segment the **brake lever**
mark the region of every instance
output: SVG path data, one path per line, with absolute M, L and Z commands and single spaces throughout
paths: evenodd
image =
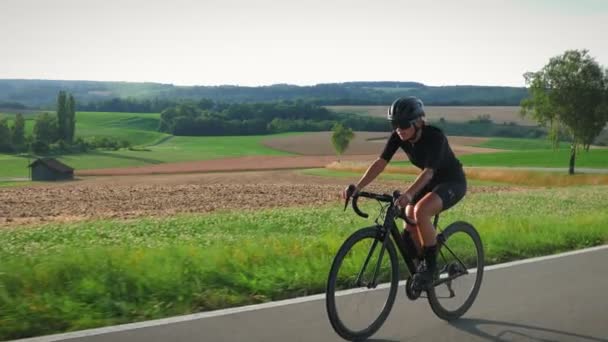
M 348 205 L 350 199 L 353 195 L 356 189 L 356 186 L 352 184 L 350 184 L 347 190 L 346 198 L 344 208 L 344 210 L 345 212 Z

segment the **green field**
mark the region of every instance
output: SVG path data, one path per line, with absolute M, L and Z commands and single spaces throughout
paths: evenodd
M 569 149 L 554 150 L 533 150 L 513 151 L 497 153 L 479 154 L 465 155 L 458 157 L 464 166 L 494 166 L 517 167 L 538 167 L 567 168 L 569 165 L 570 153 Z M 587 152 L 582 150 L 577 154 L 575 166 L 589 168 L 608 168 L 608 149 L 595 149 Z
M 234 137 L 230 136 L 210 137 L 176 137 L 156 131 L 160 114 L 77 112 L 77 135 L 88 139 L 95 137 L 109 137 L 119 140 L 126 140 L 141 147 L 134 151 L 124 149 L 116 151 L 98 150 L 83 154 L 73 154 L 57 156 L 59 160 L 76 169 L 128 167 L 163 163 L 214 159 L 226 157 L 235 157 L 257 155 L 291 155 L 287 153 L 262 146 L 261 140 L 278 136 L 298 134 L 294 133 L 260 136 L 242 136 Z M 0 154 L 0 178 L 19 177 L 28 177 L 28 156 Z M 30 115 L 26 121 L 26 130 L 31 133 L 33 126 L 33 119 L 34 115 Z
M 473 167 L 532 167 L 555 168 L 568 168 L 569 164 L 570 154 L 569 148 L 562 148 L 558 150 L 552 150 L 549 146 L 545 149 L 528 150 L 513 148 L 515 150 L 495 153 L 486 153 L 462 155 L 457 157 L 464 166 Z M 608 168 L 608 149 L 591 149 L 589 152 L 582 149 L 577 153 L 575 167 L 594 168 L 599 168 L 604 169 Z M 490 141 L 490 145 L 506 147 L 516 145 L 518 141 L 510 141 L 494 144 Z M 390 165 L 407 166 L 412 165 L 407 161 L 393 161 Z M 522 142 L 520 146 L 525 146 L 527 142 Z
M 214 159 L 226 157 L 233 157 L 259 155 L 291 155 L 288 153 L 275 150 L 263 146 L 261 141 L 273 136 L 244 136 L 232 137 L 173 137 L 157 145 L 146 147 L 146 151 L 136 151 L 126 150 L 112 151 L 98 150 L 83 154 L 73 154 L 60 156 L 56 158 L 77 170 L 84 169 L 89 169 L 123 167 L 139 166 L 163 163 Z M 28 177 L 27 165 L 29 159 L 13 155 L 0 154 L 0 163 L 2 167 L 0 171 L 0 177 Z
M 498 149 L 511 150 L 529 150 L 548 149 L 552 149 L 553 147 L 550 141 L 546 139 L 534 139 L 512 138 L 492 138 L 487 141 L 483 143 L 474 145 L 474 146 Z M 561 149 L 568 149 L 570 146 L 570 144 L 566 142 L 560 142 L 559 147 Z
M 269 136 L 242 136 L 236 137 L 228 136 L 226 137 L 173 137 L 160 144 L 147 147 L 147 151 L 131 151 L 127 150 L 113 151 L 94 151 L 86 154 L 74 155 L 65 155 L 58 159 L 77 169 L 89 169 L 138 166 L 163 163 L 215 159 L 229 157 L 234 157 L 258 155 L 291 155 L 288 153 L 274 150 L 261 145 L 262 140 Z
M 204 137 L 174 137 L 156 131 L 160 115 L 156 113 L 141 114 L 134 113 L 77 112 L 77 135 L 89 139 L 95 137 L 111 137 L 118 140 L 126 140 L 136 146 L 140 146 L 137 151 L 125 150 L 113 151 L 99 150 L 84 154 L 60 155 L 58 159 L 77 169 L 128 167 L 173 162 L 202 160 L 253 155 L 288 155 L 288 153 L 273 150 L 262 145 L 261 140 L 274 136 Z M 504 139 L 494 138 L 478 146 L 512 150 L 504 153 L 471 155 L 459 157 L 465 166 L 567 167 L 569 152 L 566 143 L 562 143 L 562 150 L 553 151 L 549 142 L 545 140 L 523 139 Z M 0 154 L 0 178 L 28 177 L 28 158 L 15 155 Z M 608 149 L 579 153 L 575 166 L 582 167 L 608 168 Z M 35 114 L 27 114 L 26 129 L 31 133 Z M 304 133 L 289 133 L 283 135 L 300 134 Z M 396 165 L 407 163 L 397 161 Z
M 137 113 L 114 113 L 92 112 L 79 112 L 77 115 L 77 136 L 88 137 L 111 137 L 118 140 L 124 140 L 128 141 L 133 145 L 145 145 L 152 144 L 160 139 L 169 135 L 157 131 L 160 114 L 156 113 L 143 114 Z
M 0 340 L 123 323 L 268 301 L 323 292 L 331 261 L 342 241 L 358 227 L 370 225 L 379 206 L 368 199 L 362 203 L 364 210 L 371 214 L 367 221 L 350 212 L 343 212 L 341 205 L 216 213 L 204 215 L 181 215 L 169 218 L 122 221 L 99 221 L 1 229 L 0 260 Z M 608 242 L 607 186 L 597 187 L 579 187 L 523 192 L 473 194 L 441 217 L 440 227 L 459 219 L 470 221 L 479 229 L 484 245 L 488 264 L 603 244 Z

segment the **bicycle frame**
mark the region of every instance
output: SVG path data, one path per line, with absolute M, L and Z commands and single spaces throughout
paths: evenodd
M 413 262 L 413 257 L 408 254 L 405 243 L 395 222 L 397 215 L 395 208 L 392 204 L 388 209 L 382 226 L 378 224 L 374 227 L 378 229 L 379 239 L 374 240 L 367 257 L 357 278 L 356 283 L 361 287 L 361 276 L 363 275 L 374 252 L 379 240 L 383 240 L 379 257 L 374 272 L 372 280 L 370 284 L 365 284 L 369 288 L 377 287 L 377 277 L 386 246 L 389 242 L 391 235 L 395 242 L 400 253 L 411 275 L 416 272 L 416 267 Z
M 395 222 L 396 217 L 402 217 L 408 224 L 414 225 L 416 224 L 404 215 L 400 216 L 397 208 L 392 201 L 390 205 L 387 209 L 382 226 L 378 224 L 374 226 L 379 232 L 379 239 L 374 240 L 367 257 L 356 280 L 357 285 L 361 287 L 361 279 L 376 248 L 379 240 L 383 241 L 378 259 L 371 283 L 365 285 L 369 288 L 373 288 L 377 286 L 377 277 L 387 243 L 389 243 L 391 235 L 409 271 L 412 275 L 417 271 L 413 261 L 413 256 L 409 255 L 406 245 Z M 468 273 L 465 267 L 465 272 L 435 281 L 433 285 L 434 286 L 448 282 L 461 276 Z M 387 197 L 379 197 L 375 194 L 361 192 L 360 196 L 371 198 L 381 201 L 386 201 Z M 357 205 L 357 200 L 359 196 L 353 197 L 353 208 L 358 215 L 367 218 L 368 215 L 360 211 Z M 464 265 L 460 259 L 446 246 L 448 250 L 458 261 L 462 265 Z M 433 226 L 437 228 L 439 213 L 434 218 Z M 443 238 L 440 232 L 438 235 L 438 243 L 443 243 Z M 398 198 L 398 192 L 393 193 L 393 199 Z

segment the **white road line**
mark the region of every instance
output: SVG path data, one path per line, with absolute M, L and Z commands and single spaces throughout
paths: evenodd
M 75 332 L 52 335 L 16 340 L 22 342 L 50 342 L 98 335 L 165 325 L 196 320 L 206 318 L 223 316 L 238 313 L 277 307 L 326 299 L 324 293 L 310 296 L 265 303 L 193 314 L 140 322 L 79 331 Z M 608 249 L 608 245 L 600 246 L 589 248 L 552 255 L 532 258 L 484 267 L 484 271 L 489 271 L 521 265 L 531 263 L 544 261 L 569 256 L 593 252 L 605 249 Z M 345 291 L 341 291 L 338 295 L 342 296 L 364 291 L 365 290 L 349 290 Z M 381 284 L 376 289 L 378 290 L 388 288 L 388 284 Z M 404 285 L 406 281 L 401 281 L 399 285 Z

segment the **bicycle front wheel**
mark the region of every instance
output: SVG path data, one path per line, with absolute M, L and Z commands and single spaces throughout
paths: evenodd
M 441 235 L 437 260 L 438 277 L 435 281 L 433 286 L 428 292 L 429 303 L 434 313 L 440 318 L 449 321 L 461 317 L 472 305 L 477 295 L 481 285 L 484 267 L 484 253 L 480 236 L 473 226 L 465 222 L 454 222 L 446 228 Z
M 326 295 L 326 308 L 331 325 L 338 334 L 345 339 L 350 340 L 366 339 L 377 331 L 382 325 L 388 316 L 394 303 L 398 287 L 399 272 L 397 254 L 392 240 L 388 239 L 386 245 L 383 246 L 384 237 L 377 227 L 367 227 L 359 230 L 349 237 L 343 244 L 335 257 L 329 274 Z

